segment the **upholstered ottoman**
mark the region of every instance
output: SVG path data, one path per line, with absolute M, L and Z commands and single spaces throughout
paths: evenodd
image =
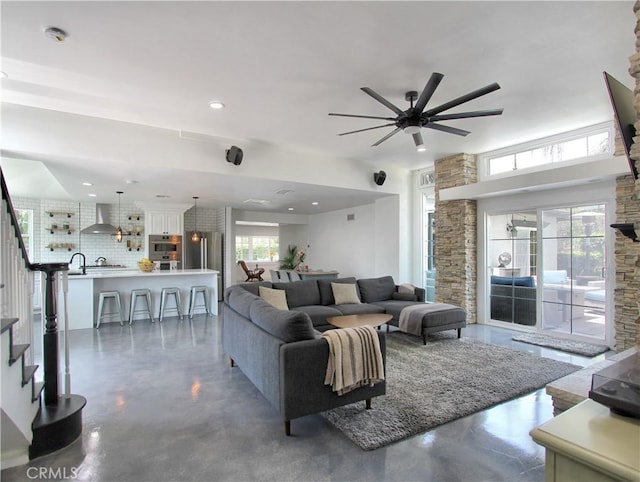
M 461 338 L 461 329 L 466 326 L 466 314 L 465 310 L 457 306 L 444 303 L 425 303 L 405 307 L 400 314 L 398 324 L 399 330 L 412 334 L 422 336 L 424 345 L 426 345 L 429 334 L 452 329 L 457 329 L 458 338 Z

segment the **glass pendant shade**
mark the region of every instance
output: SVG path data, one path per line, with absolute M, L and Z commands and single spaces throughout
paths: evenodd
M 201 236 L 197 229 L 197 199 L 200 197 L 195 196 L 193 197 L 194 201 L 194 209 L 195 213 L 194 230 L 192 233 L 191 238 L 192 242 L 197 243 L 201 240 Z
M 118 227 L 115 233 L 115 238 L 118 243 L 122 243 L 124 233 L 121 227 L 120 220 L 120 197 L 123 192 L 121 191 L 117 191 L 118 197 Z

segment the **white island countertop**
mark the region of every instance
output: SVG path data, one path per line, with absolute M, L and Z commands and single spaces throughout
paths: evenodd
M 155 270 L 151 272 L 143 272 L 136 268 L 107 268 L 103 270 L 97 269 L 87 270 L 87 275 L 82 275 L 78 270 L 70 270 L 68 277 L 70 281 L 79 280 L 89 278 L 112 278 L 135 277 L 173 276 L 184 276 L 219 273 L 218 271 L 209 269 L 190 269 L 168 270 Z
M 89 269 L 86 274 L 68 275 L 68 299 L 69 329 L 80 329 L 91 328 L 96 325 L 100 291 L 118 291 L 121 302 L 122 321 L 127 325 L 131 306 L 131 291 L 135 289 L 147 289 L 151 290 L 152 312 L 156 323 L 158 322 L 161 293 L 163 288 L 178 288 L 184 312 L 188 310 L 191 286 L 207 286 L 209 293 L 209 306 L 213 315 L 218 315 L 218 271 L 209 269 L 160 270 L 147 273 L 135 268 L 128 269 L 124 268 L 112 269 Z M 151 323 L 142 314 L 136 313 L 134 317 L 134 323 Z M 112 322 L 118 323 L 117 316 L 102 319 L 101 324 Z M 62 309 L 63 293 L 59 291 L 59 313 Z M 138 298 L 136 310 L 142 309 L 143 300 Z M 196 315 L 205 311 L 201 308 L 194 311 Z M 168 317 L 177 316 L 174 310 Z M 107 311 L 113 311 L 114 306 L 109 306 Z M 201 298 L 197 304 L 203 303 Z M 173 306 L 173 298 L 170 305 Z

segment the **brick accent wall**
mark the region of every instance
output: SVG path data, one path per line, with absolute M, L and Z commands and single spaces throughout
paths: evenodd
M 467 311 L 467 323 L 477 323 L 477 306 L 476 302 L 477 280 L 477 205 L 475 200 L 439 201 L 439 190 L 477 182 L 477 167 L 475 155 L 457 154 L 435 161 L 436 186 L 435 231 L 436 287 L 436 301 L 461 306 Z
M 616 234 L 615 249 L 616 271 L 615 304 L 615 349 L 619 352 L 636 345 L 640 347 L 640 303 L 637 297 L 640 292 L 640 243 L 635 243 L 620 234 Z M 635 181 L 631 175 L 616 178 L 616 223 L 635 223 L 636 230 L 640 230 L 640 181 Z M 637 37 L 636 46 L 636 53 L 631 56 L 629 72 L 632 77 L 636 79 L 635 96 L 635 107 L 637 116 L 640 120 L 640 1 L 635 1 L 634 10 L 637 21 L 635 32 Z M 631 156 L 635 161 L 637 167 L 640 156 L 640 144 L 635 136 L 631 151 Z M 616 146 L 616 155 L 624 155 L 618 132 Z M 636 132 L 640 132 L 640 121 L 635 123 Z

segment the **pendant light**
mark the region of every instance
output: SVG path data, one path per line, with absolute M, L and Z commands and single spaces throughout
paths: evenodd
M 194 230 L 191 237 L 192 242 L 197 243 L 201 240 L 201 236 L 197 229 L 197 199 L 200 197 L 195 196 L 193 197 L 194 201 L 195 220 L 194 223 Z
M 115 238 L 118 243 L 121 243 L 123 239 L 123 231 L 121 227 L 120 218 L 120 197 L 123 192 L 121 191 L 115 191 L 118 195 L 118 227 L 115 233 Z

